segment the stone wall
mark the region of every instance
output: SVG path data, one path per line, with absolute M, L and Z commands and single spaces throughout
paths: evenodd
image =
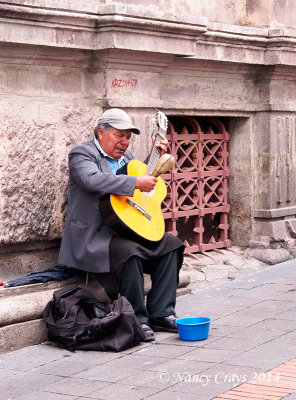
M 152 117 L 157 107 L 169 115 L 219 116 L 228 118 L 230 134 L 229 161 L 231 170 L 229 200 L 231 205 L 230 224 L 232 242 L 237 245 L 280 245 L 293 247 L 296 238 L 295 147 L 296 122 L 295 57 L 295 1 L 261 0 L 220 1 L 164 0 L 146 2 L 129 0 L 121 1 L 104 0 L 98 1 L 17 0 L 0 2 L 0 116 L 2 123 L 0 127 L 0 254 L 2 270 L 8 269 L 7 254 L 25 254 L 22 270 L 30 267 L 28 251 L 40 260 L 39 267 L 55 263 L 59 240 L 62 234 L 66 208 L 67 176 L 67 154 L 72 146 L 92 138 L 93 128 L 100 113 L 109 107 L 124 108 L 143 132 L 140 138 L 133 138 L 131 148 L 141 160 L 147 154 L 154 126 Z M 45 249 L 50 256 L 42 259 L 39 252 Z

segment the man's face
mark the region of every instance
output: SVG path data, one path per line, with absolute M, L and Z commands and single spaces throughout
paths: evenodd
M 131 130 L 118 130 L 112 127 L 105 134 L 100 127 L 98 130 L 98 141 L 105 152 L 111 157 L 116 160 L 120 158 L 125 152 L 129 145 L 131 136 Z

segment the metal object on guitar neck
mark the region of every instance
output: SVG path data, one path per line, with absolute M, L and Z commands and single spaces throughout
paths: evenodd
M 155 177 L 157 177 L 162 174 L 166 172 L 173 167 L 175 161 L 174 157 L 169 154 L 166 153 L 160 157 L 156 165 L 155 169 L 152 173 L 151 175 L 152 175 Z
M 159 132 L 157 134 L 161 139 L 165 140 L 166 138 L 167 137 Z

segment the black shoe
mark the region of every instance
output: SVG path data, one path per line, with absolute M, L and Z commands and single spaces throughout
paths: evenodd
M 147 342 L 154 341 L 155 339 L 154 333 L 150 326 L 148 324 L 144 323 L 141 324 L 143 330 L 146 335 L 146 338 L 143 339 L 142 342 Z
M 175 315 L 171 315 L 169 316 L 157 318 L 150 318 L 149 320 L 149 324 L 153 331 L 161 331 L 174 333 L 178 333 L 178 329 L 177 325 L 175 321 L 178 317 Z

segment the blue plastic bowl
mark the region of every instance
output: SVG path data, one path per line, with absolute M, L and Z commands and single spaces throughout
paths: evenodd
M 178 327 L 179 335 L 180 339 L 186 341 L 196 341 L 203 340 L 207 339 L 209 332 L 209 328 L 211 319 L 206 317 L 190 317 L 186 318 L 180 318 L 175 321 Z

